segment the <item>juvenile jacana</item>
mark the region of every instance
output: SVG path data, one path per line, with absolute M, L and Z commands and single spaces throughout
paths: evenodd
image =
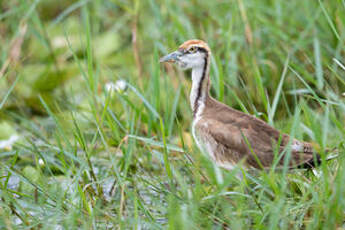
M 193 136 L 199 148 L 208 153 L 210 157 L 217 165 L 226 169 L 231 170 L 238 162 L 243 162 L 246 167 L 263 168 L 270 168 L 277 158 L 277 166 L 283 166 L 285 157 L 289 155 L 287 149 L 289 145 L 291 153 L 289 163 L 289 168 L 300 167 L 313 167 L 315 163 L 320 161 L 320 155 L 314 151 L 311 144 L 291 138 L 259 119 L 255 117 L 236 110 L 212 98 L 209 93 L 210 87 L 210 76 L 209 78 L 211 52 L 209 46 L 203 40 L 188 40 L 181 45 L 178 50 L 161 58 L 159 62 L 173 62 L 183 69 L 192 69 L 192 86 L 190 96 L 190 103 L 193 113 L 193 119 L 192 130 Z

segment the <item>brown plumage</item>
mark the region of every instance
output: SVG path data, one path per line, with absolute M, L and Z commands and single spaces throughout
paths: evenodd
M 263 121 L 255 117 L 233 109 L 223 104 L 208 96 L 206 100 L 205 108 L 202 114 L 202 118 L 198 121 L 195 128 L 202 142 L 210 142 L 210 138 L 214 140 L 216 144 L 214 147 L 214 161 L 222 165 L 235 164 L 243 159 L 245 165 L 251 166 L 257 168 L 266 168 L 271 166 L 280 154 L 284 152 L 289 142 L 289 136 L 280 132 Z M 310 143 L 303 142 L 293 139 L 290 145 L 292 149 L 289 164 L 290 168 L 303 165 L 308 166 L 314 165 L 313 149 Z M 277 165 L 283 165 L 286 154 L 283 154 Z M 317 154 L 316 159 L 320 160 Z
M 192 69 L 192 87 L 190 101 L 193 112 L 193 135 L 199 147 L 209 154 L 210 158 L 220 166 L 230 170 L 236 163 L 243 162 L 247 167 L 262 168 L 267 168 L 272 166 L 274 162 L 277 162 L 277 166 L 282 166 L 286 157 L 290 156 L 288 164 L 290 168 L 299 167 L 311 167 L 315 165 L 315 160 L 318 164 L 321 158 L 313 149 L 310 143 L 300 141 L 296 139 L 291 139 L 287 134 L 283 134 L 263 121 L 255 117 L 233 109 L 226 105 L 212 98 L 209 94 L 210 85 L 209 80 L 210 59 L 211 53 L 207 44 L 200 40 L 189 40 L 182 44 L 178 50 L 162 58 L 161 62 L 173 61 L 185 69 Z M 292 154 L 288 154 L 290 150 Z

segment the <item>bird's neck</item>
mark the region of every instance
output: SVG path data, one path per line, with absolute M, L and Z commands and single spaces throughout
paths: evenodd
M 192 87 L 190 95 L 190 102 L 193 113 L 194 118 L 199 114 L 201 114 L 203 110 L 205 103 L 209 93 L 209 72 L 210 66 L 209 62 L 210 60 L 208 55 L 204 58 L 204 63 L 201 65 L 192 69 Z

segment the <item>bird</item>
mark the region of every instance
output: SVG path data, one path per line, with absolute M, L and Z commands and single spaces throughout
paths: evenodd
M 207 154 L 218 166 L 232 171 L 240 162 L 245 168 L 266 169 L 273 167 L 283 167 L 285 163 L 290 168 L 313 168 L 321 162 L 321 157 L 314 149 L 311 143 L 298 140 L 289 136 L 290 135 L 281 132 L 257 117 L 242 112 L 232 108 L 214 99 L 210 94 L 210 73 L 211 51 L 207 43 L 201 40 L 193 39 L 182 43 L 177 50 L 159 59 L 161 63 L 170 62 L 176 64 L 183 70 L 191 69 L 192 86 L 190 92 L 190 104 L 193 115 L 192 130 L 192 135 L 199 149 Z

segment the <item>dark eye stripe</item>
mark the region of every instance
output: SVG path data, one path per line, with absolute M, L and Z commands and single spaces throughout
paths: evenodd
M 192 46 L 194 47 L 190 47 L 186 52 L 193 53 L 197 52 L 197 51 L 205 53 L 207 53 L 207 50 L 204 48 L 196 46 Z
M 197 51 L 205 53 L 207 53 L 207 50 L 205 48 L 199 47 L 194 47 L 198 50 Z M 185 48 L 180 48 L 177 50 L 183 53 L 187 53 L 190 51 L 188 50 L 183 49 Z
M 204 53 L 207 53 L 207 50 L 206 49 L 201 47 L 197 47 L 197 50 Z

